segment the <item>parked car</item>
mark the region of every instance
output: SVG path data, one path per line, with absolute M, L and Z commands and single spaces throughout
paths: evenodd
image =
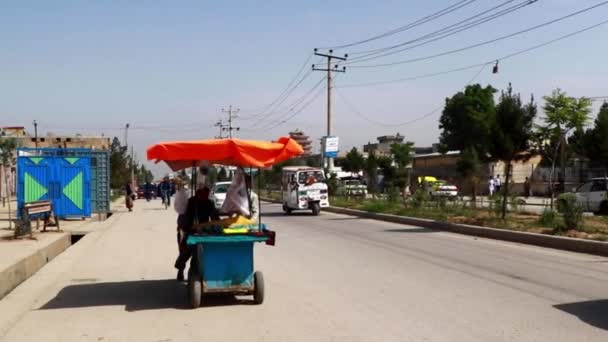
M 459 190 L 456 186 L 445 181 L 437 180 L 436 182 L 432 183 L 430 189 L 429 193 L 431 197 L 438 198 L 457 199 Z
M 137 192 L 137 199 L 141 199 L 145 198 L 145 189 L 144 185 L 142 185 L 138 187 Z
M 367 186 L 360 181 L 356 179 L 350 180 L 344 180 L 339 189 L 339 194 L 349 196 L 361 196 L 365 197 L 368 192 Z
M 145 184 L 141 184 L 143 185 L 138 186 L 137 193 L 137 199 L 144 199 L 145 197 Z M 150 194 L 150 198 L 156 198 L 156 185 L 151 185 Z
M 216 208 L 219 210 L 222 206 L 226 197 L 226 194 L 231 182 L 218 182 L 214 184 L 210 197 L 210 198 L 214 203 Z
M 594 178 L 579 187 L 575 193 L 578 204 L 582 207 L 584 211 L 607 215 L 608 213 L 608 178 Z M 558 203 L 558 208 L 560 204 Z

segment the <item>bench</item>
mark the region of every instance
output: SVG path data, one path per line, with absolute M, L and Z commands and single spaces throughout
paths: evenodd
M 61 231 L 58 218 L 54 213 L 52 200 L 44 200 L 42 201 L 37 201 L 24 204 L 21 210 L 21 218 L 20 223 L 15 231 L 15 238 L 17 238 L 26 235 L 32 236 L 32 220 L 36 219 L 36 230 L 39 230 L 40 226 L 40 218 L 42 218 L 44 223 L 42 232 L 46 232 L 47 227 L 52 216 L 53 217 L 58 231 Z

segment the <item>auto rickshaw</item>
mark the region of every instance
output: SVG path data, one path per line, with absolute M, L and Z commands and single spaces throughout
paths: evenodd
M 263 276 L 260 271 L 254 271 L 253 246 L 255 242 L 265 242 L 269 245 L 274 245 L 275 233 L 262 224 L 260 212 L 257 224 L 248 224 L 224 228 L 220 222 L 210 222 L 199 232 L 188 236 L 187 241 L 193 252 L 191 264 L 188 274 L 188 285 L 191 307 L 196 308 L 201 305 L 205 294 L 214 293 L 230 293 L 244 295 L 253 295 L 255 304 L 261 304 L 265 297 Z M 281 162 L 300 155 L 305 151 L 294 139 L 283 137 L 274 142 L 252 141 L 237 139 L 219 139 L 196 141 L 163 142 L 150 147 L 147 152 L 147 160 L 165 161 L 174 172 L 198 166 L 202 163 L 237 166 L 251 169 L 256 168 L 266 168 Z M 248 196 L 249 204 L 252 198 Z M 246 192 L 250 194 L 250 189 Z

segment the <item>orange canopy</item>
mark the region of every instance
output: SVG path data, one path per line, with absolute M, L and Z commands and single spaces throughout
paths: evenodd
M 232 165 L 236 166 L 265 168 L 300 155 L 304 152 L 301 146 L 294 140 L 288 137 L 282 137 L 276 142 L 257 141 L 236 139 L 221 139 L 194 141 L 187 141 L 165 142 L 154 145 L 147 149 L 147 160 L 164 161 L 175 171 L 198 165 L 204 160 L 212 164 Z

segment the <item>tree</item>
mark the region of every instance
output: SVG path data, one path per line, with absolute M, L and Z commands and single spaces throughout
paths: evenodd
M 458 172 L 471 184 L 473 193 L 472 200 L 473 206 L 475 207 L 477 203 L 477 197 L 476 197 L 478 186 L 483 177 L 482 162 L 475 148 L 466 148 L 461 154 L 457 162 L 456 167 Z
M 393 159 L 397 167 L 395 174 L 394 184 L 400 188 L 404 200 L 405 202 L 406 196 L 406 191 L 408 186 L 410 182 L 410 171 L 408 168 L 412 161 L 412 154 L 411 154 L 414 143 L 408 142 L 404 144 L 392 144 L 390 148 Z
M 362 154 L 358 151 L 356 147 L 353 147 L 346 155 L 343 161 L 342 169 L 347 172 L 358 173 L 364 168 L 365 160 Z
M 489 151 L 493 160 L 502 160 L 505 164 L 505 181 L 503 191 L 502 214 L 503 221 L 506 217 L 507 205 L 512 165 L 512 161 L 523 160 L 530 157 L 529 149 L 533 131 L 533 124 L 537 111 L 533 96 L 527 105 L 523 105 L 519 94 L 514 94 L 510 83 L 506 92 L 502 91 L 500 101 L 496 108 L 496 114 L 494 123 L 492 127 L 491 143 L 489 146 Z
M 369 192 L 374 196 L 376 191 L 377 179 L 378 161 L 374 152 L 370 152 L 367 159 L 365 161 L 364 166 L 364 170 L 367 178 L 368 188 Z
M 228 177 L 227 172 L 225 167 L 221 167 L 219 172 L 217 178 L 219 182 L 223 182 L 228 181 Z
M 593 147 L 592 153 L 588 157 L 600 163 L 604 168 L 608 168 L 608 102 L 604 102 L 596 118 L 594 127 L 592 131 L 590 140 L 593 142 L 589 145 Z
M 0 164 L 2 168 L 2 172 L 5 177 L 4 184 L 6 191 L 8 202 L 8 208 L 9 228 L 12 228 L 12 219 L 11 200 L 11 196 L 8 179 L 9 180 L 10 169 L 15 163 L 15 151 L 17 147 L 17 143 L 15 139 L 11 138 L 7 139 L 3 138 L 4 139 L 0 139 Z
M 111 174 L 110 179 L 111 187 L 114 189 L 118 189 L 123 187 L 130 179 L 129 160 L 126 154 L 127 152 L 125 147 L 121 146 L 120 141 L 115 136 L 110 147 L 111 154 L 110 155 L 110 163 L 111 167 L 110 174 Z
M 492 126 L 495 119 L 495 109 L 494 94 L 497 90 L 490 86 L 483 87 L 478 84 L 467 86 L 463 92 L 459 92 L 450 98 L 446 98 L 446 103 L 440 119 L 440 146 L 442 153 L 452 150 L 461 152 L 457 167 L 462 176 L 473 184 L 473 203 L 476 203 L 477 186 L 481 172 L 482 164 L 488 160 L 488 150 Z
M 463 151 L 468 148 L 474 148 L 481 158 L 486 154 L 492 124 L 495 114 L 495 109 L 494 94 L 497 90 L 490 86 L 484 88 L 478 84 L 467 86 L 463 92 L 459 92 L 452 97 L 446 99 L 446 103 L 440 119 L 439 127 L 441 131 L 440 138 L 440 143 L 443 151 L 454 150 Z
M 392 158 L 385 156 L 380 156 L 377 160 L 378 168 L 381 170 L 383 178 L 382 177 L 383 189 L 381 190 L 387 190 L 385 189 L 390 187 L 394 186 L 395 177 L 396 171 L 395 167 L 393 166 L 393 162 Z
M 411 164 L 412 158 L 411 154 L 414 143 L 412 142 L 408 142 L 404 144 L 393 144 L 390 146 L 390 150 L 393 156 L 394 161 L 398 168 L 405 168 Z
M 578 98 L 570 97 L 560 89 L 555 89 L 551 95 L 544 97 L 545 103 L 543 109 L 545 113 L 545 128 L 551 135 L 551 140 L 557 142 L 554 155 L 557 155 L 558 148 L 560 152 L 560 168 L 561 170 L 559 180 L 561 189 L 564 189 L 565 180 L 567 139 L 570 132 L 575 129 L 582 130 L 589 118 L 591 110 L 591 100 L 587 98 Z M 557 158 L 553 157 L 553 165 Z M 550 190 L 553 192 L 553 185 Z

